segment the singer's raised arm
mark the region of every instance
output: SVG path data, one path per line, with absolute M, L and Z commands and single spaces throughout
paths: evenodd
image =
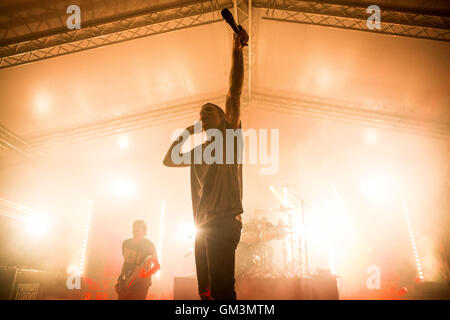
M 234 41 L 232 57 L 232 66 L 230 74 L 230 87 L 227 96 L 226 101 L 226 105 L 225 116 L 227 121 L 232 124 L 234 128 L 238 128 L 239 124 L 240 116 L 240 98 L 242 91 L 244 76 L 244 68 L 243 55 L 242 48 L 247 44 L 249 37 L 245 30 L 241 28 L 241 30 L 238 34 L 234 36 Z

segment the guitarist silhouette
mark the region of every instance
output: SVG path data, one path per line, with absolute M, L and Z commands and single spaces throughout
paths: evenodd
M 133 224 L 133 238 L 125 240 L 122 245 L 122 250 L 124 261 L 121 272 L 119 276 L 115 287 L 119 300 L 145 300 L 148 289 L 151 285 L 151 276 L 159 270 L 160 268 L 155 247 L 151 241 L 145 238 L 147 232 L 147 228 L 143 220 L 136 220 Z

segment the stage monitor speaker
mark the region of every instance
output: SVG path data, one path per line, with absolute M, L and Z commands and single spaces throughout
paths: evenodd
M 336 276 L 331 274 L 318 274 L 316 275 L 312 275 L 312 279 L 313 287 L 312 299 L 317 300 L 339 300 L 339 292 L 338 292 Z
M 416 283 L 412 289 L 410 294 L 408 294 L 408 299 L 431 300 L 450 300 L 450 287 L 449 283 L 442 282 L 428 281 L 422 282 Z
M 236 279 L 236 290 L 237 298 L 241 300 L 322 300 L 331 300 L 338 299 L 338 293 L 336 277 L 331 275 L 317 275 L 306 277 L 269 279 L 270 278 L 240 278 Z M 195 277 L 174 277 L 174 300 L 198 300 L 199 298 L 197 287 L 197 282 Z
M 46 274 L 44 271 L 13 267 L 0 267 L 0 299 L 5 300 L 35 300 L 41 298 L 43 284 Z

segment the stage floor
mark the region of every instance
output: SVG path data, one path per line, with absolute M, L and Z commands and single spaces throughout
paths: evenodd
M 238 278 L 236 281 L 236 292 L 238 300 L 313 300 L 317 299 L 324 300 L 334 300 L 339 298 L 336 278 L 333 276 L 307 276 L 309 277 L 289 278 Z M 174 280 L 174 300 L 194 300 L 199 299 L 197 291 L 197 281 L 195 277 L 176 277 Z

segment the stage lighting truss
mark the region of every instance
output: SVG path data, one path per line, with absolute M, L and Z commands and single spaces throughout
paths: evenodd
M 36 159 L 44 157 L 44 156 L 41 152 L 33 150 L 28 143 L 23 140 L 23 139 L 12 132 L 6 128 L 0 125 L 0 147 L 6 150 L 13 151 L 18 153 L 27 158 Z
M 148 1 L 132 3 L 141 10 L 120 14 L 121 2 L 117 1 L 108 1 L 109 7 L 117 8 L 114 16 L 102 20 L 93 19 L 90 25 L 84 26 L 79 30 L 68 30 L 65 26 L 65 20 L 68 16 L 62 8 L 51 7 L 31 8 L 40 10 L 40 14 L 27 13 L 23 7 L 19 13 L 13 11 L 21 6 L 8 8 L 11 13 L 2 24 L 0 31 L 2 42 L 0 49 L 0 68 L 5 68 L 62 55 L 81 51 L 148 36 L 221 21 L 220 11 L 224 8 L 234 8 L 239 21 L 250 33 L 249 52 L 245 54 L 248 61 L 252 61 L 252 25 L 254 21 L 251 8 L 259 8 L 266 13 L 261 14 L 261 18 L 287 22 L 293 22 L 363 31 L 375 32 L 392 35 L 444 41 L 450 41 L 450 21 L 449 17 L 427 14 L 392 11 L 382 8 L 381 19 L 381 30 L 369 30 L 366 25 L 367 18 L 366 7 L 359 7 L 321 3 L 309 1 L 269 0 L 223 0 L 197 1 L 167 9 L 150 11 Z M 100 1 L 92 1 L 87 8 L 82 8 L 84 15 L 86 10 L 89 16 L 94 17 L 96 6 L 105 5 Z M 9 33 L 17 36 L 13 38 L 8 38 Z M 250 100 L 251 96 L 250 89 L 247 89 Z
M 21 221 L 27 216 L 33 214 L 33 210 L 25 206 L 2 198 L 0 198 L 0 215 L 2 215 L 12 219 Z
M 0 48 L 0 68 L 10 67 L 16 65 L 147 36 L 200 25 L 222 21 L 219 11 L 226 7 L 234 10 L 237 20 L 250 33 L 249 48 L 244 50 L 244 61 L 246 70 L 242 101 L 242 115 L 248 119 L 251 115 L 251 104 L 256 101 L 261 103 L 262 107 L 290 114 L 305 113 L 309 115 L 337 119 L 347 122 L 370 124 L 371 126 L 406 129 L 415 133 L 432 135 L 449 138 L 450 134 L 448 124 L 429 121 L 425 123 L 399 115 L 378 112 L 346 104 L 337 106 L 325 99 L 293 99 L 252 92 L 252 67 L 255 61 L 255 36 L 261 19 L 272 19 L 289 22 L 296 22 L 358 30 L 368 31 L 365 24 L 368 16 L 365 7 L 354 7 L 309 1 L 269 0 L 212 0 L 210 1 L 197 1 L 173 8 L 151 12 L 143 10 L 132 16 L 117 16 L 116 19 L 75 30 L 41 37 L 7 45 Z M 6 149 L 15 151 L 35 157 L 37 148 L 55 144 L 70 143 L 106 136 L 184 119 L 196 119 L 198 107 L 202 102 L 222 103 L 226 97 L 212 97 L 203 101 L 181 104 L 171 107 L 153 108 L 146 112 L 83 126 L 38 134 L 21 139 L 5 129 L 0 129 L 0 146 Z M 415 13 L 395 12 L 382 9 L 382 30 L 372 31 L 396 35 L 448 41 L 450 37 L 449 18 Z M 39 34 L 40 28 L 29 21 L 24 21 L 30 24 L 27 28 L 32 32 Z M 131 6 L 148 6 L 151 1 L 138 2 Z M 93 1 L 90 6 L 107 5 L 100 1 Z M 119 5 L 115 10 L 116 14 L 121 10 Z
M 0 198 L 0 215 L 14 220 L 22 224 L 23 228 L 27 233 L 35 236 L 39 236 L 43 235 L 47 233 L 52 224 L 47 215 L 43 214 L 32 209 L 28 207 L 5 199 Z
M 258 19 L 252 19 L 252 0 L 233 0 L 233 14 L 238 24 L 242 26 L 247 31 L 249 38 L 248 47 L 243 49 L 244 71 L 244 78 L 241 101 L 241 114 L 247 123 L 249 120 L 251 105 L 251 89 L 252 69 L 255 53 L 254 32 Z
M 207 102 L 222 105 L 225 100 L 225 96 L 214 96 L 207 99 L 203 99 L 191 102 L 183 103 L 172 106 L 155 107 L 147 111 L 136 114 L 128 115 L 113 119 L 72 128 L 65 129 L 48 132 L 28 137 L 26 139 L 31 146 L 33 150 L 37 150 L 54 145 L 75 143 L 118 134 L 155 126 L 171 122 L 183 120 L 192 120 L 192 124 L 198 117 L 200 106 Z
M 257 103 L 259 108 L 279 113 L 303 116 L 322 119 L 328 119 L 346 123 L 380 128 L 445 139 L 450 138 L 450 128 L 447 123 L 431 121 L 426 122 L 397 114 L 367 109 L 352 103 L 310 96 L 296 97 L 278 96 L 254 91 L 252 97 L 253 103 Z M 87 125 L 44 133 L 25 138 L 31 150 L 38 150 L 55 145 L 69 144 L 115 135 L 117 134 L 183 120 L 190 120 L 194 121 L 198 118 L 199 106 L 207 102 L 223 105 L 226 96 L 211 96 L 211 97 L 191 102 L 183 103 L 168 107 L 153 108 L 147 111 Z
M 363 125 L 385 129 L 400 131 L 443 139 L 450 139 L 450 128 L 448 123 L 433 121 L 425 121 L 411 117 L 407 117 L 403 115 L 384 111 L 373 110 L 362 107 L 355 103 L 346 102 L 310 96 L 300 97 L 277 96 L 258 92 L 253 92 L 253 103 L 257 102 L 260 108 L 280 113 L 298 115 L 306 115 L 310 117 L 335 120 L 346 123 Z M 393 108 L 389 110 L 396 110 L 395 106 Z
M 4 45 L 0 49 L 0 68 L 4 68 L 67 54 L 86 50 L 134 39 L 181 29 L 222 21 L 220 9 L 232 7 L 232 1 L 212 0 L 193 3 L 164 10 L 147 12 L 126 17 L 117 16 L 114 21 L 106 20 L 91 26 L 87 26 L 80 29 L 70 30 L 60 27 L 60 33 L 35 38 Z M 45 24 L 42 20 L 38 24 Z
M 392 35 L 442 41 L 450 41 L 450 17 L 412 12 L 402 12 L 381 8 L 381 26 L 380 30 L 375 29 L 371 30 L 367 28 L 366 22 L 370 14 L 366 13 L 367 6 L 362 6 L 358 7 L 338 4 L 320 3 L 313 1 L 269 0 L 253 0 L 254 6 L 266 9 L 265 14 L 262 19 L 281 21 L 340 28 L 362 31 L 380 33 Z

